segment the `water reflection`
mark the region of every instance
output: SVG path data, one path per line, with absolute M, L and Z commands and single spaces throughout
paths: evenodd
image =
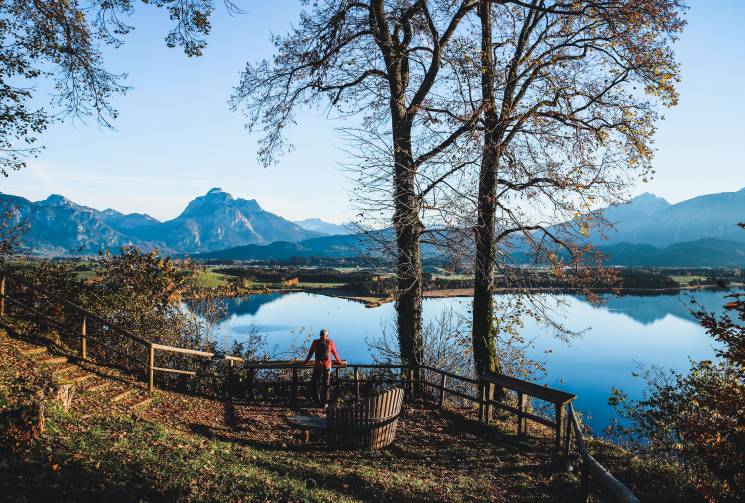
M 687 292 L 676 295 L 667 295 L 607 297 L 605 307 L 612 312 L 620 312 L 641 323 L 647 325 L 663 319 L 667 316 L 674 316 L 684 320 L 695 321 L 689 310 L 691 298 L 695 299 L 709 310 L 721 314 L 723 310 L 722 298 L 725 293 L 720 291 L 697 291 L 692 293 Z
M 526 339 L 534 342 L 528 353 L 532 358 L 546 361 L 547 373 L 542 380 L 548 385 L 576 393 L 578 408 L 590 414 L 589 423 L 596 431 L 609 423 L 612 413 L 606 402 L 612 386 L 621 387 L 633 397 L 641 396 L 644 383 L 631 375 L 641 367 L 653 365 L 685 372 L 690 367 L 690 360 L 712 358 L 714 351 L 712 341 L 695 321 L 686 306 L 691 300 L 685 295 L 670 295 L 608 297 L 603 305 L 595 306 L 576 296 L 557 296 L 567 305 L 562 314 L 564 325 L 573 330 L 590 329 L 581 336 L 566 343 L 555 338 L 545 325 L 527 319 L 521 333 Z M 396 315 L 391 303 L 372 309 L 353 301 L 305 293 L 286 294 L 262 294 L 228 301 L 229 318 L 218 327 L 218 340 L 227 345 L 233 340 L 242 340 L 258 331 L 266 335 L 268 346 L 282 350 L 293 344 L 301 346 L 322 328 L 328 328 L 342 357 L 352 362 L 364 363 L 372 360 L 367 341 L 380 335 L 383 330 L 392 331 Z M 424 299 L 423 309 L 425 322 L 431 321 L 449 310 L 468 318 L 472 298 Z M 693 295 L 708 311 L 721 312 L 725 292 L 699 291 Z
M 225 306 L 229 315 L 232 316 L 240 316 L 244 315 L 255 316 L 259 311 L 263 305 L 274 302 L 286 294 L 280 293 L 269 293 L 267 294 L 263 294 L 232 298 L 225 299 Z

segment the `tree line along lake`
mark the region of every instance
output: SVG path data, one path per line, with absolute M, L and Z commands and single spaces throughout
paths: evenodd
M 561 303 L 552 316 L 571 330 L 582 333 L 564 342 L 542 323 L 526 317 L 519 332 L 528 344 L 527 353 L 531 359 L 545 362 L 546 372 L 535 376 L 540 382 L 577 394 L 576 407 L 586 414 L 586 421 L 598 434 L 615 415 L 607 401 L 612 387 L 620 388 L 634 398 L 641 397 L 646 383 L 637 375 L 652 366 L 686 372 L 691 361 L 714 358 L 714 343 L 689 313 L 687 306 L 693 297 L 709 311 L 721 312 L 725 291 L 700 290 L 678 294 L 640 296 L 634 295 L 606 296 L 600 305 L 593 305 L 581 297 L 563 294 L 548 300 Z M 264 338 L 267 351 L 278 356 L 294 346 L 306 348 L 321 328 L 328 328 L 342 357 L 352 363 L 368 363 L 375 358 L 369 343 L 385 331 L 395 335 L 395 313 L 393 304 L 389 303 L 373 308 L 346 299 L 304 292 L 259 294 L 226 299 L 227 317 L 216 327 L 215 336 L 220 346 L 228 348 L 231 343 L 259 335 Z M 433 322 L 448 312 L 468 317 L 472 301 L 471 297 L 425 298 L 423 306 L 425 323 Z

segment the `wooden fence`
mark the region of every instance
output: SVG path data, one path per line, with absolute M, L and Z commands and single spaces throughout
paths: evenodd
M 592 457 L 583 438 L 581 426 L 576 417 L 572 404 L 575 395 L 500 374 L 486 374 L 476 379 L 426 365 L 415 368 L 400 365 L 352 363 L 333 363 L 335 385 L 339 390 L 345 385 L 351 386 L 352 397 L 358 400 L 362 398 L 361 385 L 366 384 L 395 383 L 404 387 L 409 396 L 415 396 L 418 390 L 426 390 L 418 397 L 435 401 L 441 409 L 449 396 L 454 396 L 479 407 L 479 420 L 489 424 L 493 407 L 516 415 L 518 437 L 527 434 L 527 421 L 531 420 L 553 428 L 555 432 L 555 448 L 569 457 L 573 433 L 581 464 L 581 486 L 584 501 L 589 499 L 591 479 L 615 501 L 622 503 L 638 503 L 638 499 L 626 486 L 615 478 Z M 144 378 L 150 391 L 154 390 L 156 372 L 194 377 L 197 371 L 158 366 L 157 352 L 180 355 L 212 362 L 224 362 L 228 369 L 226 388 L 231 388 L 230 370 L 237 364 L 251 376 L 262 370 L 290 372 L 289 389 L 286 394 L 292 406 L 300 404 L 300 372 L 312 371 L 312 366 L 295 360 L 290 361 L 264 360 L 250 361 L 238 356 L 157 344 L 136 335 L 56 294 L 6 272 L 0 279 L 0 318 L 6 317 L 6 302 L 63 332 L 80 340 L 80 358 L 89 359 L 89 342 L 93 342 L 112 352 L 130 359 L 146 370 Z M 6 291 L 8 278 L 19 287 L 26 288 L 77 313 L 79 320 L 79 329 L 73 330 L 58 320 L 15 298 Z M 89 320 L 95 320 L 104 327 L 145 350 L 145 359 L 138 359 L 102 342 L 99 338 L 90 334 L 88 328 Z M 529 397 L 549 402 L 554 406 L 555 414 L 553 420 L 529 411 Z M 384 379 L 364 379 L 361 373 L 365 370 L 397 371 L 394 376 Z M 500 389 L 517 393 L 517 407 L 510 405 L 499 397 L 503 394 L 494 392 Z M 248 382 L 246 398 L 254 398 L 256 382 Z M 350 371 L 353 377 L 343 377 L 341 373 Z

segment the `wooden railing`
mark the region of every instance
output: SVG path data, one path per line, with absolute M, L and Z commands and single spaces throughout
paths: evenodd
M 33 284 L 15 275 L 5 272 L 0 280 L 0 317 L 4 317 L 6 313 L 6 301 L 18 308 L 33 315 L 37 319 L 42 320 L 62 333 L 80 339 L 80 358 L 88 359 L 88 343 L 93 342 L 116 354 L 129 360 L 136 365 L 146 368 L 146 382 L 150 391 L 154 390 L 154 380 L 156 372 L 190 375 L 196 375 L 195 371 L 156 366 L 156 351 L 160 351 L 173 354 L 185 354 L 205 359 L 226 361 L 232 366 L 234 362 L 244 362 L 243 358 L 235 356 L 177 347 L 155 343 L 137 335 L 98 315 L 44 288 Z M 77 313 L 80 318 L 80 330 L 72 333 L 70 328 L 51 317 L 29 305 L 13 297 L 7 292 L 8 280 L 45 297 L 51 302 L 56 302 Z M 147 361 L 139 360 L 115 347 L 104 343 L 101 339 L 90 334 L 88 328 L 89 320 L 95 320 L 107 329 L 114 332 L 144 349 L 147 356 Z
M 568 457 L 573 433 L 581 462 L 581 488 L 584 501 L 589 499 L 591 477 L 612 500 L 622 503 L 638 503 L 636 496 L 601 465 L 589 452 L 571 402 L 576 395 L 499 374 L 488 374 L 476 379 L 426 365 L 417 368 L 391 364 L 333 363 L 336 387 L 345 383 L 353 385 L 353 397 L 361 399 L 360 385 L 364 382 L 359 371 L 367 369 L 400 371 L 398 377 L 390 381 L 404 386 L 410 396 L 414 396 L 417 389 L 430 389 L 438 393 L 423 397 L 435 400 L 440 408 L 444 407 L 448 394 L 479 406 L 479 420 L 489 424 L 493 407 L 515 414 L 517 421 L 517 436 L 527 434 L 527 419 L 555 429 L 555 447 Z M 313 369 L 311 365 L 306 365 L 299 361 L 258 360 L 250 361 L 237 356 L 164 345 L 149 341 L 62 297 L 12 274 L 5 273 L 0 279 L 0 318 L 6 317 L 6 301 L 53 326 L 62 332 L 80 339 L 80 358 L 88 359 L 88 342 L 93 341 L 108 350 L 131 359 L 131 355 L 122 352 L 91 335 L 87 328 L 88 320 L 93 320 L 147 350 L 147 361 L 135 360 L 136 365 L 145 367 L 148 389 L 152 391 L 155 386 L 155 375 L 159 372 L 196 377 L 196 371 L 156 366 L 156 352 L 185 355 L 212 361 L 225 361 L 231 370 L 236 362 L 253 375 L 260 370 L 289 370 L 291 374 L 289 398 L 293 406 L 298 404 L 300 383 L 299 372 Z M 6 293 L 7 279 L 61 304 L 80 315 L 80 330 L 72 333 L 64 324 Z M 552 403 L 555 408 L 555 420 L 529 412 L 529 396 Z M 499 389 L 517 392 L 517 407 L 511 406 L 494 393 Z M 352 370 L 353 378 L 345 379 L 340 376 L 340 369 Z M 427 380 L 428 374 L 434 374 L 435 380 Z M 468 389 L 477 390 L 474 395 L 463 390 Z
M 444 404 L 446 393 L 458 396 L 479 406 L 479 420 L 488 423 L 491 416 L 491 406 L 515 414 L 517 421 L 517 436 L 524 436 L 527 431 L 526 420 L 531 420 L 555 429 L 555 448 L 561 451 L 567 458 L 570 454 L 571 442 L 573 433 L 580 461 L 582 501 L 590 501 L 591 477 L 602 491 L 614 501 L 620 503 L 639 503 L 639 500 L 630 489 L 617 479 L 596 460 L 592 457 L 584 440 L 581 428 L 574 411 L 572 402 L 576 396 L 565 392 L 500 374 L 486 374 L 477 380 L 425 365 L 421 369 L 440 375 L 439 382 L 421 381 L 426 386 L 439 391 L 437 398 L 440 408 Z M 554 420 L 528 412 L 528 396 L 553 403 L 555 415 Z M 496 388 L 504 388 L 517 392 L 517 407 L 512 406 L 499 399 L 495 399 Z M 478 397 L 447 387 L 448 381 L 456 381 L 478 387 Z
M 639 503 L 640 501 L 630 489 L 617 479 L 606 469 L 591 455 L 582 435 L 581 427 L 576 417 L 572 404 L 570 402 L 568 418 L 571 428 L 575 434 L 575 442 L 580 455 L 581 463 L 581 483 L 582 501 L 589 501 L 591 492 L 591 476 L 595 479 L 595 483 L 599 485 L 614 501 L 621 503 Z
M 87 332 L 88 319 L 97 321 L 107 328 L 138 345 L 146 348 L 150 345 L 149 341 L 132 333 L 72 302 L 39 286 L 30 283 L 23 279 L 5 272 L 0 280 L 0 317 L 4 317 L 6 313 L 6 302 L 11 304 L 54 327 L 62 333 L 80 338 L 80 356 L 84 359 L 88 359 L 88 340 L 97 342 L 107 349 L 125 358 L 131 359 L 131 355 L 123 353 L 117 348 L 109 346 Z M 33 307 L 11 296 L 7 291 L 7 284 L 9 279 L 13 282 L 64 306 L 79 314 L 80 318 L 80 331 L 74 333 L 66 326 L 55 319 L 39 311 Z M 144 362 L 136 361 L 133 363 L 144 366 Z

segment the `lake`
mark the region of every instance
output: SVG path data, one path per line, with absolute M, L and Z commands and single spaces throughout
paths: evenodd
M 643 367 L 653 365 L 680 371 L 689 369 L 689 361 L 711 358 L 714 354 L 713 341 L 708 337 L 686 309 L 686 294 L 676 295 L 607 297 L 604 304 L 595 306 L 581 298 L 569 295 L 555 296 L 565 306 L 559 310 L 561 320 L 566 327 L 576 331 L 587 330 L 569 342 L 562 342 L 542 325 L 528 318 L 520 332 L 523 337 L 534 342 L 528 356 L 546 362 L 547 372 L 540 382 L 577 394 L 576 408 L 584 412 L 591 427 L 597 432 L 608 425 L 614 411 L 606 404 L 612 386 L 619 387 L 634 397 L 642 396 L 644 381 L 631 375 Z M 229 317 L 217 327 L 217 340 L 226 347 L 233 340 L 243 340 L 255 333 L 265 336 L 270 350 L 278 356 L 292 344 L 303 345 L 322 328 L 328 329 L 342 357 L 352 363 L 365 363 L 373 361 L 365 340 L 377 337 L 386 326 L 391 330 L 395 313 L 393 304 L 389 303 L 376 308 L 366 308 L 363 304 L 343 299 L 308 293 L 273 293 L 226 300 Z M 472 301 L 471 297 L 424 299 L 424 317 L 426 323 L 448 310 L 467 315 Z M 694 296 L 707 310 L 721 312 L 722 300 L 726 292 L 710 291 L 696 291 Z

